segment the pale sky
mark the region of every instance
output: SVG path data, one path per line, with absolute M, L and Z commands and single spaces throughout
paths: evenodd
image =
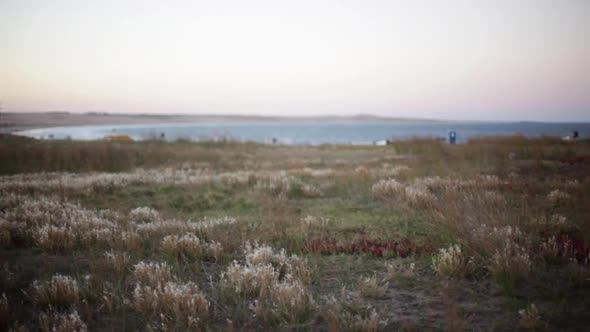
M 0 0 L 0 101 L 4 111 L 101 111 L 131 113 L 185 113 L 283 115 L 350 115 L 359 113 L 401 117 L 484 120 L 590 121 L 590 0 L 545 0 L 385 1 L 320 0 L 216 1 L 28 0 Z

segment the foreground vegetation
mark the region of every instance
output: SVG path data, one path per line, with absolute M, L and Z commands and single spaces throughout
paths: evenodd
M 518 329 L 565 330 L 584 329 L 590 318 L 590 141 L 566 142 L 551 138 L 533 139 L 518 137 L 473 140 L 453 147 L 437 141 L 414 139 L 383 147 L 330 146 L 296 147 L 233 143 L 148 142 L 138 143 L 87 142 L 41 142 L 7 136 L 0 139 L 0 295 L 0 330 L 78 331 L 83 330 L 209 330 L 302 329 L 368 331 L 399 329 L 508 330 Z

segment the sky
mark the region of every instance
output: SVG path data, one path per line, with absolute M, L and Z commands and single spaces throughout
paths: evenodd
M 478 0 L 452 1 L 342 0 L 250 1 L 244 0 L 162 1 L 0 0 L 0 101 L 3 112 L 31 112 L 40 111 L 284 115 L 290 116 L 371 114 L 394 117 L 511 121 L 590 121 L 590 1 L 586 0 Z

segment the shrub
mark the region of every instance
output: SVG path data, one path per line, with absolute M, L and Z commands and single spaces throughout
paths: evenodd
M 515 282 L 523 279 L 529 275 L 531 268 L 531 262 L 530 257 L 526 250 L 514 242 L 508 239 L 502 249 L 497 249 L 490 262 L 489 269 L 496 280 L 506 292 L 510 293 Z
M 358 287 L 361 295 L 365 297 L 374 298 L 383 298 L 387 291 L 388 287 L 388 283 L 382 281 L 380 282 L 377 278 L 376 273 L 372 276 L 367 276 L 359 278 Z
M 110 266 L 117 272 L 120 274 L 126 271 L 128 264 L 129 266 L 130 259 L 129 255 L 125 253 L 119 253 L 112 251 L 108 252 L 105 252 L 105 257 L 108 264 Z
M 371 189 L 372 192 L 375 197 L 382 200 L 400 199 L 404 192 L 404 186 L 400 183 L 394 179 L 390 179 L 386 180 L 381 180 L 374 184 Z
M 406 186 L 393 179 L 386 180 L 380 180 L 372 186 L 372 192 L 375 197 L 381 200 L 391 202 L 402 202 L 410 206 L 423 206 L 428 205 L 434 202 L 436 198 L 430 191 L 427 185 L 419 181 L 415 181 L 414 184 Z
M 124 250 L 133 250 L 139 248 L 142 238 L 137 232 L 133 231 L 123 231 L 114 236 L 113 241 L 113 246 L 119 249 Z
M 580 262 L 575 258 L 571 258 L 565 267 L 565 271 L 569 279 L 579 286 L 585 286 L 590 284 L 590 254 Z
M 232 225 L 236 223 L 236 218 L 228 216 L 222 217 L 216 217 L 214 218 L 210 217 L 206 217 L 202 220 L 198 222 L 189 222 L 189 228 L 195 231 L 199 231 L 206 234 L 208 230 L 216 227 L 223 226 Z
M 285 274 L 289 273 L 296 277 L 305 284 L 308 284 L 311 280 L 311 273 L 306 260 L 296 255 L 288 256 L 283 248 L 278 252 L 270 246 L 256 243 L 252 244 L 248 241 L 244 246 L 244 253 L 247 265 L 252 265 L 271 264 L 276 269 L 280 276 L 284 276 Z
M 427 206 L 433 203 L 437 198 L 426 188 L 418 186 L 413 185 L 411 186 L 406 186 L 403 192 L 403 197 L 407 203 L 411 206 L 421 206 L 419 207 Z
M 185 283 L 166 282 L 153 286 L 145 285 L 137 284 L 133 294 L 133 305 L 136 311 L 150 319 L 160 319 L 164 325 L 168 322 L 188 328 L 198 328 L 208 318 L 209 308 L 209 302 L 201 292 L 196 284 L 191 282 Z
M 397 264 L 387 263 L 386 266 L 387 272 L 387 276 L 389 280 L 395 280 L 399 278 L 400 276 L 406 278 L 414 277 L 415 275 L 415 264 L 413 263 L 408 264 L 410 265 L 404 266 L 401 264 Z
M 160 220 L 155 222 L 142 223 L 134 224 L 136 232 L 141 236 L 153 236 L 155 237 L 168 235 L 172 234 L 176 234 L 187 231 L 189 226 L 188 227 L 187 223 L 175 220 Z
M 330 331 L 353 331 L 366 332 L 364 331 L 374 332 L 382 330 L 387 323 L 387 320 L 381 320 L 376 310 L 370 306 L 365 305 L 357 298 L 348 294 L 343 287 L 340 299 L 330 295 L 326 299 L 327 309 L 325 314 L 328 325 Z
M 461 278 L 469 275 L 473 270 L 473 261 L 465 257 L 459 245 L 455 244 L 446 249 L 443 248 L 439 250 L 439 254 L 433 258 L 433 269 L 441 276 L 452 278 Z
M 301 218 L 301 222 L 305 225 L 309 227 L 316 226 L 325 227 L 330 225 L 331 224 L 331 220 L 330 218 L 322 217 L 318 217 L 310 215 L 306 215 L 305 217 Z
M 11 238 L 11 228 L 12 228 L 9 222 L 1 218 L 0 219 L 0 246 L 2 246 L 6 247 L 10 246 L 12 241 Z
M 39 326 L 41 331 L 46 332 L 84 332 L 88 330 L 86 324 L 82 320 L 76 310 L 70 313 L 60 313 L 52 311 L 49 312 L 43 312 L 39 314 Z
M 112 245 L 115 234 L 114 229 L 110 228 L 94 228 L 80 232 L 79 237 L 80 242 L 86 247 Z
M 62 307 L 72 305 L 78 303 L 80 298 L 78 285 L 77 281 L 70 277 L 58 274 L 57 274 L 52 277 L 50 281 L 41 282 L 36 280 L 32 285 L 33 291 L 33 298 L 36 303 L 43 306 Z
M 271 176 L 264 179 L 260 179 L 256 184 L 256 189 L 267 193 L 274 196 L 288 197 L 294 199 L 303 197 L 306 198 L 313 198 L 321 196 L 322 192 L 317 188 L 309 184 L 304 183 L 299 179 L 292 176 L 289 176 L 283 173 Z
M 162 248 L 169 254 L 180 260 L 195 260 L 202 257 L 217 260 L 220 256 L 223 250 L 220 243 L 216 242 L 210 242 L 208 243 L 199 239 L 198 237 L 191 233 L 187 233 L 181 236 L 173 235 L 166 236 L 162 241 Z
M 567 235 L 563 235 L 558 238 L 551 236 L 541 243 L 540 248 L 541 253 L 546 262 L 551 263 L 561 263 L 569 261 L 571 259 L 575 260 L 577 255 L 573 242 Z
M 8 300 L 5 293 L 2 293 L 2 295 L 0 298 L 0 329 L 2 329 L 3 330 L 7 328 L 9 321 L 10 316 L 9 313 L 9 305 Z
M 289 280 L 282 282 L 273 284 L 269 289 L 268 298 L 256 299 L 252 307 L 256 315 L 271 323 L 286 324 L 300 322 L 307 320 L 311 315 L 314 309 L 317 307 L 311 295 L 303 285 L 298 280 Z
M 556 189 L 552 191 L 547 195 L 547 200 L 552 204 L 556 205 L 568 201 L 571 197 L 570 195 L 565 192 L 558 190 L 560 189 Z
M 146 262 L 142 261 L 135 265 L 134 264 L 134 269 L 133 274 L 136 280 L 140 283 L 153 286 L 170 280 L 172 276 L 170 266 L 164 262 L 160 263 L 150 262 Z
M 34 241 L 37 246 L 48 251 L 64 251 L 72 248 L 75 243 L 75 235 L 72 228 L 68 226 L 62 226 L 44 225 L 33 230 L 32 235 Z
M 544 216 L 539 217 L 533 219 L 530 225 L 532 232 L 544 236 L 548 234 L 557 234 L 571 230 L 571 226 L 566 217 L 558 214 L 554 214 L 548 217 Z
M 159 212 L 149 207 L 138 207 L 130 211 L 130 220 L 135 223 L 141 224 L 142 223 L 149 223 L 156 222 L 161 220 Z
M 249 298 L 254 298 L 265 295 L 269 292 L 269 290 L 279 278 L 279 274 L 275 270 L 272 265 L 268 264 L 248 266 L 250 265 L 242 265 L 235 261 L 221 274 L 221 288 L 223 293 L 227 295 L 238 296 Z
M 306 320 L 316 306 L 312 296 L 304 286 L 310 281 L 310 273 L 306 261 L 296 256 L 287 256 L 285 250 L 276 251 L 270 246 L 246 243 L 244 247 L 245 263 L 241 264 L 235 261 L 222 273 L 220 283 L 222 295 L 227 299 L 238 300 L 242 298 L 254 301 L 249 306 L 259 318 L 272 324 L 287 324 Z
M 93 245 L 97 243 L 105 244 L 110 243 L 117 225 L 110 221 L 103 218 L 104 213 L 100 213 L 82 208 L 79 204 L 75 204 L 56 197 L 48 197 L 44 196 L 34 197 L 22 196 L 20 200 L 2 213 L 4 220 L 0 224 L 0 233 L 10 236 L 10 241 L 22 245 L 34 245 L 46 251 L 66 251 L 77 245 Z
M 535 304 L 531 304 L 531 305 L 524 309 L 519 310 L 518 312 L 520 316 L 520 325 L 524 328 L 530 330 L 534 330 L 539 327 L 540 323 L 540 315 L 538 310 Z
M 4 290 L 8 289 L 14 285 L 15 279 L 15 273 L 9 269 L 9 267 L 7 263 L 5 263 L 0 270 L 0 289 Z

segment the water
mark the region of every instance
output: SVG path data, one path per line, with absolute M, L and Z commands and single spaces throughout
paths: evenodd
M 537 123 L 529 122 L 507 123 L 477 122 L 417 122 L 359 122 L 349 123 L 275 122 L 253 123 L 226 123 L 119 125 L 65 127 L 37 129 L 20 132 L 21 135 L 42 139 L 60 139 L 95 140 L 114 135 L 127 135 L 135 140 L 160 139 L 170 140 L 185 139 L 196 141 L 213 140 L 232 140 L 271 143 L 275 139 L 277 143 L 288 144 L 373 144 L 375 141 L 415 137 L 429 137 L 447 139 L 450 130 L 457 132 L 457 142 L 461 143 L 472 137 L 489 136 L 523 135 L 528 137 L 551 136 L 568 136 L 576 129 L 582 138 L 590 138 L 590 123 Z

